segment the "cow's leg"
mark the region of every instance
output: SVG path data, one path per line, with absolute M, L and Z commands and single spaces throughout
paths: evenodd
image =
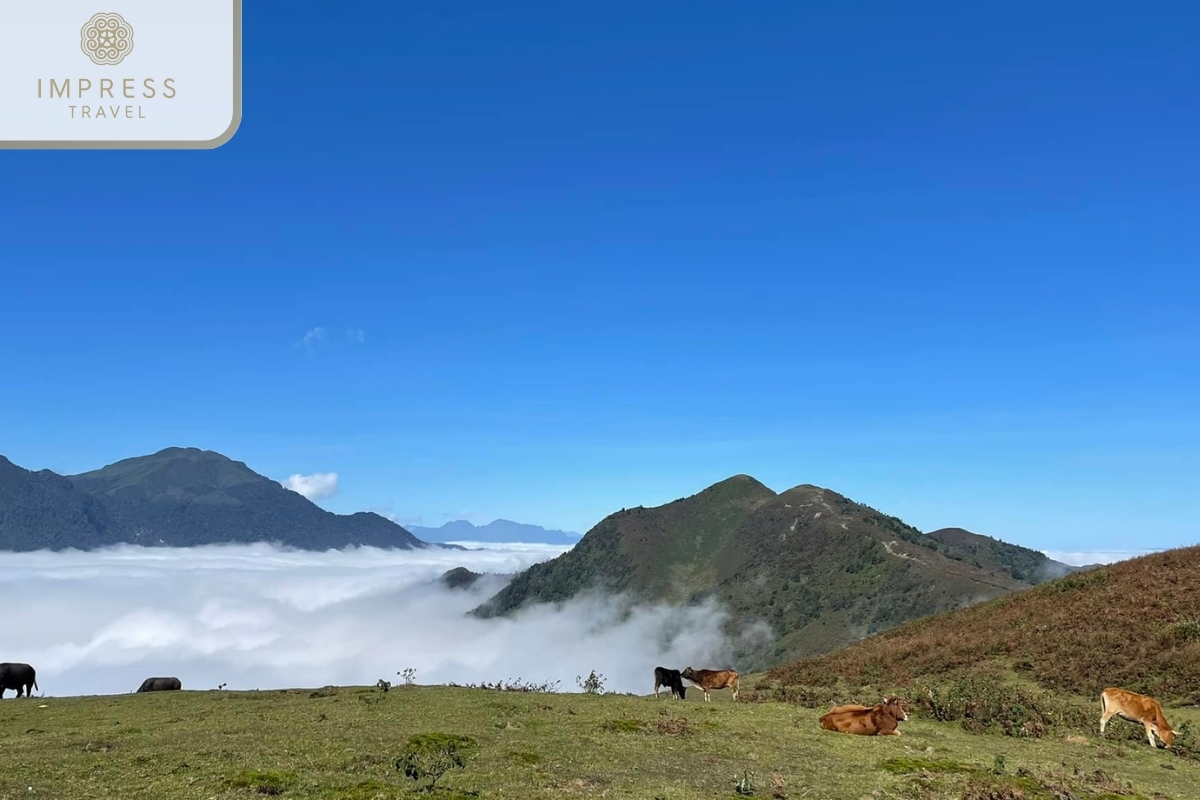
M 656 699 L 659 697 L 660 684 L 656 678 L 654 686 L 654 692 Z
M 895 737 L 901 736 L 900 730 L 893 730 L 891 731 L 885 731 L 880 733 L 879 735 L 886 736 L 897 736 Z
M 1157 744 L 1154 737 L 1154 733 L 1152 727 L 1149 723 L 1143 723 L 1147 736 L 1150 745 L 1153 749 L 1157 749 Z
M 1100 732 L 1102 737 L 1104 736 L 1107 724 L 1114 714 L 1114 713 L 1106 709 L 1105 709 L 1101 716 L 1100 725 Z

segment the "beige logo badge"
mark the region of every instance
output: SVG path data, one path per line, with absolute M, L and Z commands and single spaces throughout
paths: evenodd
M 81 28 L 81 49 L 97 65 L 117 65 L 133 50 L 133 29 L 118 13 L 97 13 Z

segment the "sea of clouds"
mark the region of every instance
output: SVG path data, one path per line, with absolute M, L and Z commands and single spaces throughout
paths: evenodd
M 91 552 L 0 553 L 0 595 L 6 599 L 0 661 L 28 662 L 37 669 L 39 689 L 48 696 L 130 692 L 147 676 L 179 676 L 185 689 L 259 689 L 373 684 L 381 678 L 400 684 L 398 673 L 411 667 L 422 684 L 508 680 L 561 681 L 561 691 L 576 690 L 576 678 L 595 670 L 605 676 L 608 690 L 646 693 L 653 687 L 653 667 L 723 667 L 728 662 L 731 644 L 722 633 L 725 617 L 719 608 L 636 607 L 632 611 L 620 597 L 587 596 L 560 606 L 535 606 L 512 618 L 483 620 L 465 615 L 505 584 L 505 577 L 567 549 L 548 545 L 481 545 L 469 552 L 443 550 L 400 551 L 360 548 L 323 552 L 294 551 L 259 544 L 176 548 L 115 547 Z M 490 574 L 469 591 L 452 591 L 436 580 L 445 570 L 459 566 Z

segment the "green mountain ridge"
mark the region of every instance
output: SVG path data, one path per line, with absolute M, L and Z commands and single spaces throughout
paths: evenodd
M 936 537 L 825 488 L 806 484 L 778 494 L 748 475 L 737 475 L 693 495 L 658 507 L 626 509 L 604 518 L 570 551 L 550 561 L 532 566 L 472 613 L 481 617 L 509 615 L 534 602 L 561 602 L 589 590 L 626 593 L 632 600 L 688 604 L 714 596 L 729 613 L 731 634 L 759 621 L 768 625 L 773 639 L 769 646 L 749 646 L 736 654 L 743 669 L 823 653 L 912 619 L 958 608 L 1032 586 L 1071 570 L 1038 552 L 956 529 L 943 529 Z
M 98 470 L 65 477 L 47 470 L 31 473 L 0 457 L 0 549 L 23 551 L 73 548 L 86 550 L 119 543 L 182 547 L 221 543 L 273 542 L 301 549 L 320 550 L 356 545 L 409 549 L 428 546 L 404 528 L 370 511 L 343 516 L 324 510 L 299 494 L 219 453 L 193 448 L 171 447 L 150 455 L 122 460 Z

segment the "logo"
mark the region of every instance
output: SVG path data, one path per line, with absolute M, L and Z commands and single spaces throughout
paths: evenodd
M 133 29 L 118 13 L 97 13 L 81 28 L 81 49 L 97 65 L 117 65 L 133 50 Z

